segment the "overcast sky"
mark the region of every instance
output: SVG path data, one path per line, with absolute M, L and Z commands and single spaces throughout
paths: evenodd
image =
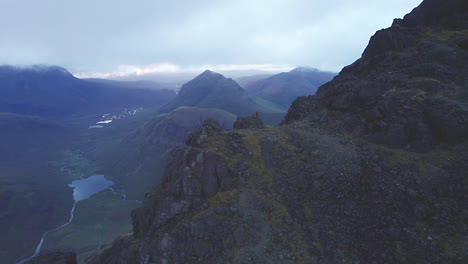
M 401 18 L 419 4 L 421 0 L 235 0 L 76 0 L 0 0 L 0 64 L 24 65 L 29 64 L 50 64 L 64 66 L 75 74 L 104 77 L 110 73 L 131 73 L 197 71 L 207 68 L 214 70 L 251 68 L 282 71 L 299 65 L 315 67 L 324 70 L 336 71 L 358 59 L 375 31 L 390 26 L 394 18 Z

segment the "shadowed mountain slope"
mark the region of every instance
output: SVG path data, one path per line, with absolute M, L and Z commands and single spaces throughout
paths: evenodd
M 186 106 L 204 108 L 217 108 L 231 113 L 237 115 L 251 115 L 258 111 L 265 113 L 273 113 L 284 112 L 283 108 L 277 106 L 272 103 L 249 94 L 234 81 L 223 76 L 223 75 L 207 70 L 192 80 L 182 86 L 176 98 L 160 109 L 160 112 L 168 112 L 182 106 Z

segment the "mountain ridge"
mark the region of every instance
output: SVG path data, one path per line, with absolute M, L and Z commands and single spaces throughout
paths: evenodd
M 282 109 L 274 109 L 278 107 L 268 102 L 262 103 L 257 99 L 250 95 L 233 80 L 226 78 L 220 74 L 207 70 L 182 86 L 176 98 L 160 109 L 161 113 L 167 112 L 182 106 L 206 108 L 214 108 L 221 109 L 236 115 L 251 115 L 258 111 L 266 113 L 272 113 L 281 112 Z
M 336 74 L 328 72 L 323 72 L 313 68 L 305 67 L 299 67 L 290 71 L 277 74 L 262 80 L 257 81 L 246 89 L 256 95 L 277 104 L 287 108 L 289 107 L 293 100 L 299 96 L 308 95 L 313 95 L 317 91 L 318 87 L 331 80 Z
M 103 83 L 93 83 L 84 81 L 75 77 L 64 68 L 56 66 L 37 65 L 28 67 L 5 66 L 0 66 L 0 111 L 57 118 L 66 115 L 72 115 L 102 111 L 106 111 L 110 108 L 136 106 L 155 106 L 159 104 L 164 104 L 175 96 L 175 92 L 167 90 L 153 91 L 145 89 L 131 89 L 114 86 Z

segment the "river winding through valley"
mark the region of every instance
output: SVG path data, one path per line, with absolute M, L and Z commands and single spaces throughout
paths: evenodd
M 104 175 L 94 175 L 87 178 L 71 181 L 73 182 L 67 186 L 73 188 L 73 195 L 74 203 L 71 209 L 70 213 L 70 217 L 68 221 L 64 224 L 56 228 L 46 231 L 42 236 L 39 243 L 34 251 L 33 255 L 18 262 L 15 264 L 20 264 L 25 262 L 36 256 L 40 253 L 42 245 L 48 233 L 56 231 L 61 229 L 67 226 L 72 223 L 74 217 L 74 213 L 76 206 L 79 201 L 84 200 L 88 198 L 97 193 L 107 189 L 111 190 L 113 194 L 118 195 L 122 195 L 123 199 L 126 200 L 125 191 L 120 194 L 113 188 L 114 184 L 112 181 L 105 179 Z

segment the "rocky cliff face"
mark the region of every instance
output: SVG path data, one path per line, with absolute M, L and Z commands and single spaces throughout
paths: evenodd
M 148 194 L 143 205 L 132 213 L 134 232 L 119 239 L 93 259 L 91 263 L 463 263 L 467 260 L 466 197 L 468 162 L 468 148 L 466 141 L 467 52 L 460 40 L 467 37 L 467 32 L 452 28 L 451 18 L 467 16 L 463 1 L 444 1 L 451 9 L 432 10 L 442 1 L 427 0 L 402 21 L 374 36 L 361 59 L 345 69 L 331 82 L 321 87 L 316 96 L 298 98 L 293 104 L 282 126 L 221 132 L 212 120 L 188 138 L 188 146 L 174 151 L 161 184 Z M 434 24 L 423 19 L 421 23 L 405 22 L 406 18 L 434 16 L 434 11 L 438 18 Z M 394 41 L 381 41 L 382 36 Z M 391 45 L 384 50 L 378 45 Z
M 466 229 L 463 220 L 466 216 L 464 190 L 466 183 L 464 172 L 468 169 L 467 148 L 439 150 L 423 154 L 389 149 L 360 140 L 344 138 L 340 135 L 331 135 L 304 122 L 298 122 L 289 126 L 251 130 L 235 130 L 223 133 L 211 123 L 192 135 L 188 147 L 175 149 L 161 184 L 157 186 L 147 196 L 142 207 L 132 213 L 134 233 L 119 239 L 90 263 L 332 263 L 459 263 L 466 257 Z
M 303 97 L 296 100 L 289 110 L 284 123 L 289 123 L 295 120 L 309 119 L 321 126 L 328 126 L 337 129 L 343 129 L 354 136 L 365 137 L 372 142 L 392 147 L 405 147 L 415 150 L 427 150 L 441 143 L 458 143 L 466 140 L 468 133 L 467 105 L 468 69 L 466 65 L 468 58 L 468 48 L 466 44 L 468 40 L 467 9 L 466 1 L 445 1 L 433 0 L 424 2 L 402 20 L 396 20 L 392 27 L 377 32 L 371 39 L 361 58 L 343 70 L 333 81 L 321 87 L 315 96 Z

